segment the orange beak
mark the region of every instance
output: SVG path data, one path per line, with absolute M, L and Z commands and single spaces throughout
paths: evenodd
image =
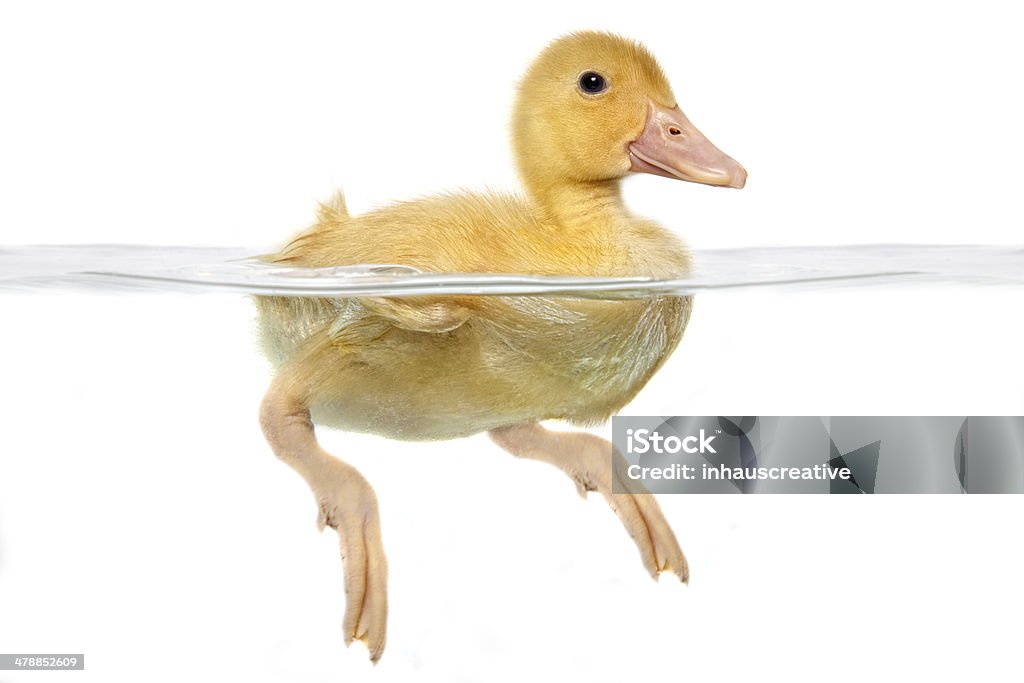
M 718 149 L 692 124 L 677 106 L 671 109 L 651 102 L 645 127 L 640 136 L 628 146 L 632 171 L 652 174 L 715 186 L 743 188 L 748 174 L 741 165 Z

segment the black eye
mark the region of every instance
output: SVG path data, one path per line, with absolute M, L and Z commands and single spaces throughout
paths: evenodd
M 580 89 L 587 94 L 597 94 L 607 90 L 607 80 L 600 74 L 589 70 L 581 75 L 578 82 Z

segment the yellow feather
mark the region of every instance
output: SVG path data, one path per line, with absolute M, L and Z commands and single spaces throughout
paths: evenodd
M 678 344 L 690 314 L 690 298 L 664 296 L 641 300 L 602 301 L 555 297 L 470 297 L 355 300 L 257 298 L 264 349 L 286 379 L 300 390 L 317 422 L 404 439 L 447 439 L 528 420 L 561 419 L 589 425 L 606 419 L 633 398 Z M 513 144 L 526 195 L 452 194 L 399 203 L 360 216 L 350 217 L 340 194 L 320 208 L 316 224 L 268 259 L 277 263 L 314 267 L 375 263 L 402 264 L 433 272 L 679 277 L 687 273 L 689 258 L 681 242 L 669 231 L 648 220 L 631 215 L 620 200 L 619 181 L 631 168 L 625 146 L 643 130 L 648 99 L 673 107 L 675 99 L 659 66 L 642 46 L 607 33 L 577 33 L 555 42 L 530 66 L 519 88 L 513 123 Z M 599 100 L 578 96 L 572 86 L 586 68 L 608 73 L 612 90 Z

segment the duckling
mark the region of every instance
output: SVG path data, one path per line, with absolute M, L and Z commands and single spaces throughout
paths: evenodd
M 581 493 L 600 491 L 630 533 L 651 576 L 667 570 L 687 582 L 689 567 L 674 534 L 652 495 L 627 485 L 611 443 L 592 434 L 549 430 L 539 421 L 560 420 L 582 426 L 598 425 L 629 403 L 678 345 L 692 310 L 690 297 L 662 296 L 636 300 L 593 300 L 551 296 L 455 297 L 257 298 L 263 349 L 277 370 L 260 410 L 261 427 L 273 451 L 307 481 L 319 505 L 319 527 L 330 526 L 339 533 L 347 604 L 343 624 L 345 642 L 364 640 L 375 663 L 384 651 L 387 614 L 387 569 L 377 499 L 371 486 L 355 468 L 324 451 L 315 439 L 314 424 L 408 440 L 450 439 L 487 431 L 496 444 L 516 456 L 550 463 L 568 473 Z M 377 263 L 400 264 L 435 272 L 678 278 L 687 275 L 690 257 L 675 234 L 626 210 L 620 195 L 620 180 L 632 171 L 716 186 L 742 188 L 746 170 L 711 144 L 681 112 L 662 69 L 643 45 L 609 33 L 579 32 L 557 39 L 536 58 L 520 82 L 513 114 L 513 149 L 526 195 L 450 194 L 396 204 L 359 216 L 349 215 L 341 194 L 321 206 L 316 223 L 266 260 L 277 264 L 316 267 Z

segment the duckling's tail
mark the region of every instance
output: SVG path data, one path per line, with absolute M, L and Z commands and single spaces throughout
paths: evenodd
M 318 223 L 325 224 L 347 221 L 350 216 L 348 212 L 346 203 L 343 191 L 339 190 L 328 200 L 320 203 L 317 215 Z
M 291 356 L 305 340 L 328 325 L 334 323 L 352 307 L 351 300 L 324 299 L 297 297 L 254 296 L 254 300 L 258 308 L 261 345 L 265 353 L 274 365 L 278 365 Z M 269 263 L 315 267 L 328 264 L 322 263 L 322 251 L 319 247 L 324 234 L 349 222 L 350 218 L 343 193 L 339 190 L 329 199 L 319 204 L 316 224 L 295 237 L 278 252 L 260 257 Z
M 308 263 L 311 259 L 315 261 L 315 257 L 318 252 L 315 245 L 323 233 L 346 223 L 350 220 L 343 192 L 339 190 L 330 199 L 319 203 L 317 214 L 317 220 L 315 224 L 295 237 L 282 248 L 278 253 L 265 256 L 264 260 L 273 263 L 297 263 L 301 265 L 314 266 L 323 265 L 318 263 Z

